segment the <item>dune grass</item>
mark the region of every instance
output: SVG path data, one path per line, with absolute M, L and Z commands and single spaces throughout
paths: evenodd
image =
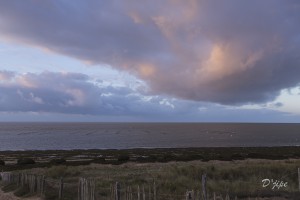
M 181 199 L 187 190 L 201 190 L 201 178 L 203 174 L 207 174 L 207 190 L 210 195 L 214 193 L 225 195 L 229 194 L 232 198 L 236 196 L 239 198 L 254 197 L 269 197 L 280 196 L 291 197 L 294 195 L 299 195 L 298 190 L 298 179 L 297 170 L 300 165 L 300 160 L 296 159 L 282 160 L 274 160 L 249 159 L 240 161 L 211 161 L 207 162 L 199 161 L 158 163 L 125 163 L 121 165 L 115 165 L 93 164 L 81 166 L 53 166 L 49 168 L 35 169 L 27 170 L 33 173 L 43 174 L 50 178 L 55 179 L 63 176 L 66 183 L 77 183 L 79 177 L 90 177 L 96 179 L 97 195 L 103 198 L 110 196 L 110 188 L 116 181 L 120 182 L 122 189 L 130 185 L 135 191 L 138 185 L 142 188 L 143 185 L 148 193 L 149 187 L 153 188 L 153 183 L 155 182 L 159 199 L 164 199 L 162 195 L 171 195 L 171 199 Z M 264 188 L 261 181 L 266 178 L 288 182 L 287 187 L 278 189 L 273 189 L 269 187 Z
M 245 198 L 249 196 L 256 197 L 256 196 L 263 197 L 284 196 L 293 198 L 293 195 L 300 196 L 298 192 L 298 180 L 297 170 L 300 165 L 300 147 L 238 147 L 234 148 L 200 148 L 166 149 L 139 149 L 117 150 L 83 150 L 61 151 L 35 151 L 13 152 L 0 152 L 1 158 L 9 163 L 4 166 L 0 166 L 0 169 L 6 171 L 24 171 L 31 173 L 44 175 L 50 179 L 54 180 L 58 180 L 63 177 L 65 183 L 70 184 L 65 191 L 65 199 L 76 197 L 76 186 L 79 177 L 90 177 L 96 179 L 97 195 L 103 199 L 110 194 L 110 187 L 117 181 L 121 183 L 121 187 L 131 186 L 136 191 L 138 184 L 141 188 L 144 184 L 146 190 L 153 189 L 154 181 L 156 185 L 158 195 L 173 195 L 169 199 L 182 199 L 182 197 L 187 190 L 201 190 L 201 178 L 203 174 L 207 174 L 207 191 L 211 194 L 215 192 L 223 195 L 228 194 L 233 197 Z M 262 187 L 262 179 L 272 179 L 287 182 L 287 187 L 276 189 L 269 187 Z M 35 164 L 22 165 L 14 163 L 19 157 L 28 157 L 36 160 Z M 46 199 L 56 199 L 57 193 L 56 186 L 50 184 L 49 189 L 46 193 Z M 65 160 L 65 162 L 52 162 L 59 160 Z M 23 194 L 25 190 L 22 190 L 18 193 Z M 161 199 L 166 199 L 161 196 Z

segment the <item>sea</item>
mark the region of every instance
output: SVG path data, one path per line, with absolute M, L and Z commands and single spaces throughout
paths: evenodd
M 84 149 L 120 149 L 143 148 L 177 148 L 200 147 L 257 147 L 262 146 L 266 147 L 275 146 L 300 146 L 300 124 L 288 123 L 11 123 L 0 122 L 0 151 L 15 150 L 61 150 Z

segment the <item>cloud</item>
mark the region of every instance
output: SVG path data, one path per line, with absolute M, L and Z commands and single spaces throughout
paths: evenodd
M 45 120 L 56 121 L 142 121 L 154 121 L 209 122 L 252 122 L 256 120 L 260 122 L 291 122 L 299 120 L 297 116 L 292 116 L 285 113 L 264 108 L 260 109 L 248 109 L 224 106 L 210 103 L 205 103 L 187 100 L 183 100 L 161 95 L 146 95 L 141 92 L 139 88 L 133 89 L 123 86 L 117 86 L 103 85 L 95 80 L 91 77 L 81 73 L 74 73 L 52 72 L 47 71 L 40 73 L 28 73 L 22 74 L 11 71 L 0 71 L 0 75 L 8 74 L 6 81 L 0 81 L 0 120 L 7 121 L 11 120 L 30 121 L 41 121 Z M 276 105 L 281 106 L 278 102 Z
M 184 112 L 184 108 L 180 108 L 182 103 L 176 103 L 179 101 L 157 96 L 144 96 L 137 91 L 123 86 L 105 86 L 98 82 L 96 82 L 90 77 L 84 74 L 76 73 L 51 72 L 47 71 L 39 74 L 31 73 L 20 74 L 16 72 L 0 71 L 0 77 L 10 76 L 3 81 L 0 81 L 0 112 L 13 112 L 11 113 L 26 112 L 55 113 L 69 114 L 92 115 L 115 116 L 121 115 L 136 116 L 154 116 L 158 114 L 166 115 Z M 171 101 L 174 101 L 178 106 L 176 111 L 173 111 L 175 107 Z
M 0 82 L 4 82 L 10 80 L 14 75 L 14 73 L 9 71 L 0 71 Z
M 286 1 L 274 0 L 255 0 L 246 2 L 237 0 L 223 1 L 191 0 L 183 1 L 175 0 L 153 1 L 122 0 L 108 1 L 98 1 L 94 0 L 82 1 L 75 0 L 68 2 L 62 0 L 52 1 L 37 1 L 33 0 L 23 1 L 0 1 L 0 38 L 35 46 L 95 64 L 108 64 L 117 69 L 127 71 L 144 80 L 149 86 L 153 95 L 160 94 L 170 95 L 184 99 L 199 101 L 215 102 L 223 104 L 237 104 L 260 103 L 274 100 L 279 94 L 282 89 L 294 87 L 300 83 L 300 27 L 298 26 L 300 18 L 300 2 L 293 0 Z M 77 99 L 73 104 L 80 104 L 80 94 L 76 91 L 68 91 L 71 96 L 76 93 Z

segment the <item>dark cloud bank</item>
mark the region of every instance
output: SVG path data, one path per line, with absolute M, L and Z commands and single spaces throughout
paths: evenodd
M 57 73 L 46 71 L 40 74 L 32 73 L 21 74 L 10 71 L 0 71 L 0 119 L 5 121 L 14 120 L 32 120 L 37 121 L 45 119 L 50 119 L 51 121 L 70 120 L 102 120 L 106 121 L 108 119 L 124 121 L 179 121 L 184 122 L 201 121 L 216 122 L 220 121 L 225 122 L 247 121 L 252 122 L 254 119 L 261 122 L 288 121 L 298 120 L 292 116 L 286 116 L 282 113 L 266 109 L 255 110 L 230 108 L 213 104 L 201 103 L 194 101 L 182 100 L 161 96 L 146 96 L 137 91 L 126 87 L 104 86 L 100 83 L 96 82 L 89 76 L 79 73 Z M 4 118 L 1 114 L 5 113 Z M 85 118 L 79 117 L 84 115 Z M 23 113 L 27 113 L 26 117 Z M 38 113 L 37 116 L 33 113 Z
M 126 87 L 101 86 L 86 75 L 78 73 L 63 73 L 45 72 L 38 74 L 33 73 L 19 74 L 14 72 L 0 71 L 0 111 L 5 112 L 43 112 L 62 113 L 77 114 L 100 115 L 116 115 L 121 114 L 136 115 L 148 113 L 150 115 L 160 111 L 164 113 L 165 105 L 158 103 L 164 99 L 161 97 L 155 97 L 148 99 L 133 90 Z
M 101 1 L 92 0 L 82 1 L 47 0 L 43 1 L 30 0 L 24 1 L 11 0 L 0 2 L 0 37 L 6 39 L 44 48 L 62 54 L 95 64 L 108 64 L 115 68 L 128 71 L 142 79 L 149 85 L 153 94 L 163 94 L 172 95 L 180 98 L 198 101 L 217 102 L 223 104 L 235 104 L 258 103 L 270 101 L 276 97 L 282 89 L 296 86 L 300 81 L 300 2 L 293 0 L 253 0 L 249 1 L 231 0 L 227 1 L 207 0 L 194 0 L 178 1 L 174 0 L 152 1 L 125 0 Z M 43 91 L 37 88 L 32 95 L 26 90 L 14 95 L 23 96 L 27 101 L 23 101 L 22 108 L 30 110 L 30 101 L 34 101 L 34 95 L 41 96 L 55 92 L 43 87 Z M 49 110 L 56 109 L 51 102 L 60 102 L 60 106 L 68 112 L 77 112 L 69 109 L 67 105 L 72 103 L 72 93 L 65 94 L 64 99 L 70 99 L 70 103 L 56 99 L 60 91 L 56 91 L 48 103 Z M 80 87 L 89 87 L 88 99 L 105 110 L 111 109 L 100 102 L 94 102 L 96 98 L 95 87 L 81 82 Z M 77 79 L 83 80 L 87 77 L 78 76 L 71 84 L 79 84 Z M 17 98 L 10 103 L 17 103 Z M 86 113 L 91 108 L 85 107 Z

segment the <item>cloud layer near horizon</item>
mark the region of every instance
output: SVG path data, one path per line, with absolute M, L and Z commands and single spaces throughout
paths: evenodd
M 86 1 L 65 1 L 61 0 L 53 1 L 37 1 L 33 0 L 23 1 L 10 0 L 0 2 L 0 38 L 35 46 L 95 64 L 108 64 L 117 69 L 125 70 L 144 80 L 150 87 L 152 94 L 166 94 L 189 100 L 216 102 L 223 104 L 236 104 L 259 103 L 273 100 L 282 89 L 296 86 L 300 81 L 300 2 L 293 0 L 282 1 L 278 0 L 256 0 L 248 1 L 232 0 L 228 1 L 194 0 L 181 1 L 177 0 L 151 1 L 125 0 L 103 1 L 90 0 Z
M 212 104 L 202 103 L 194 101 L 180 100 L 164 96 L 150 96 L 142 93 L 136 89 L 120 86 L 111 86 L 103 85 L 87 75 L 81 73 L 51 72 L 47 71 L 40 73 L 27 73 L 23 74 L 11 71 L 0 71 L 0 120 L 8 121 L 12 119 L 17 120 L 19 116 L 22 121 L 37 121 L 46 119 L 67 121 L 78 120 L 88 121 L 93 120 L 97 121 L 100 118 L 105 121 L 109 120 L 132 121 L 170 121 L 193 122 L 199 121 L 220 122 L 237 122 L 235 121 L 253 122 L 253 119 L 263 122 L 277 121 L 284 122 L 298 120 L 281 112 L 266 109 L 245 109 L 233 107 L 229 107 Z
M 34 73 L 28 73 L 22 74 L 10 71 L 0 71 L 0 112 L 37 112 L 91 115 L 138 115 L 150 115 L 161 112 L 162 113 L 172 111 L 172 105 L 166 101 L 163 97 L 143 96 L 138 92 L 126 87 L 102 86 L 101 82 L 97 82 L 87 75 L 79 73 L 55 72 L 46 71 L 40 74 Z

